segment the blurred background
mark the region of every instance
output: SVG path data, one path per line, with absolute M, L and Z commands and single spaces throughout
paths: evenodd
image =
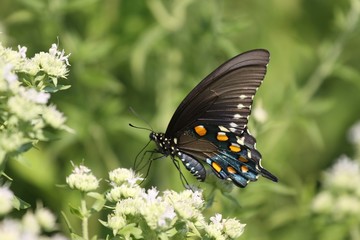
M 311 209 L 317 193 L 323 188 L 322 180 L 324 171 L 332 166 L 341 155 L 345 154 L 351 158 L 356 158 L 357 148 L 349 142 L 348 133 L 352 125 L 360 120 L 360 22 L 360 0 L 278 0 L 274 1 L 162 0 L 129 1 L 111 0 L 0 0 L 0 41 L 6 46 L 16 49 L 18 45 L 28 47 L 27 56 L 31 57 L 36 52 L 48 50 L 53 42 L 70 55 L 70 73 L 64 84 L 73 85 L 69 90 L 58 92 L 53 100 L 68 119 L 67 123 L 76 133 L 60 132 L 58 141 L 42 144 L 26 154 L 26 162 L 11 161 L 6 173 L 15 180 L 11 187 L 17 195 L 34 206 L 40 198 L 47 207 L 58 213 L 79 199 L 77 195 L 54 185 L 65 183 L 65 177 L 71 170 L 70 160 L 77 164 L 83 161 L 100 178 L 107 179 L 107 171 L 120 167 L 132 168 L 136 155 L 148 141 L 148 131 L 131 128 L 128 124 L 147 127 L 146 123 L 127 110 L 131 107 L 157 131 L 163 132 L 177 106 L 190 90 L 209 73 L 230 57 L 251 49 L 264 48 L 270 51 L 271 57 L 267 75 L 255 98 L 253 115 L 250 121 L 250 130 L 257 138 L 257 147 L 263 156 L 262 165 L 280 179 L 277 184 L 261 178 L 244 189 L 234 188 L 229 197 L 217 191 L 212 205 L 207 209 L 209 216 L 217 211 L 225 217 L 235 217 L 247 224 L 243 239 L 360 239 L 359 217 L 353 216 L 347 221 L 321 217 Z M 153 162 L 145 187 L 156 186 L 160 189 L 183 190 L 178 172 L 169 158 Z M 187 181 L 207 190 L 212 188 L 206 183 L 199 184 L 188 173 Z M 95 218 L 91 230 L 97 234 L 99 224 Z M 66 225 L 60 227 L 66 231 Z

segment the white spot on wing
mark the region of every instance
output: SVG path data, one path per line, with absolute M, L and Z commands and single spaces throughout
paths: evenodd
M 245 106 L 244 105 L 240 103 L 240 104 L 237 105 L 238 110 L 239 109 L 243 109 Z M 246 97 L 245 95 L 241 95 L 241 96 L 245 96 Z
M 232 132 L 236 132 L 237 129 L 235 128 L 230 128 L 228 129 Z
M 243 117 L 239 114 L 235 114 L 234 117 L 234 119 L 239 119 Z
M 218 126 L 221 131 L 224 132 L 230 132 L 230 130 L 223 126 Z
M 237 143 L 241 144 L 239 145 L 244 145 L 244 141 L 245 139 L 246 138 L 242 137 L 241 138 L 237 136 Z
M 238 126 L 236 123 L 232 122 L 231 121 L 230 126 L 234 128 Z
M 242 95 L 239 96 L 240 99 L 244 99 L 248 96 L 242 94 Z
M 235 143 L 231 143 L 231 145 L 239 148 L 241 147 L 239 145 Z

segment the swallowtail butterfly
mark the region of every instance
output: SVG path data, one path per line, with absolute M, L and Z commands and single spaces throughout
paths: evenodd
M 261 166 L 261 155 L 256 149 L 256 140 L 250 133 L 247 127 L 254 95 L 261 84 L 264 78 L 269 60 L 269 51 L 261 49 L 249 51 L 236 56 L 224 63 L 204 79 L 188 94 L 175 111 L 165 133 L 150 132 L 150 139 L 156 143 L 158 152 L 173 159 L 177 158 L 181 160 L 186 168 L 200 181 L 204 181 L 206 177 L 206 171 L 203 165 L 209 165 L 218 178 L 230 180 L 239 187 L 245 187 L 249 181 L 257 181 L 259 174 L 277 183 L 277 178 Z

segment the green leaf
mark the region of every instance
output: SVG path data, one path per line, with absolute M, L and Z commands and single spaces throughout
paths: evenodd
M 31 142 L 29 142 L 22 145 L 22 146 L 17 149 L 17 153 L 23 153 L 29 150 L 33 147 L 33 143 Z
M 74 207 L 69 204 L 70 212 L 76 216 L 82 219 L 83 218 L 83 214 L 82 216 L 80 209 Z
M 101 194 L 94 192 L 91 192 L 87 193 L 88 196 L 93 198 L 96 199 L 96 200 L 92 206 L 91 205 L 91 209 L 97 212 L 98 212 L 103 209 L 104 205 L 105 205 L 106 201 L 105 197 Z
M 12 204 L 14 208 L 18 210 L 22 209 L 26 209 L 30 207 L 31 207 L 31 205 L 23 200 L 19 198 L 16 195 L 13 199 L 13 200 Z
M 142 233 L 142 230 L 137 227 L 135 223 L 131 223 L 133 224 L 130 224 L 121 229 L 118 233 L 119 235 L 123 235 L 125 238 L 126 239 L 131 239 L 130 236 L 132 236 L 136 239 L 140 239 L 144 237 Z
M 45 92 L 49 93 L 53 93 L 57 92 L 61 90 L 65 90 L 70 88 L 72 86 L 70 85 L 59 85 L 55 86 L 46 86 L 44 89 Z
M 84 240 L 84 238 L 83 237 L 78 235 L 74 233 L 71 233 L 71 239 L 74 240 Z
M 100 219 L 97 220 L 104 226 L 107 227 L 107 222 Z
M 43 82 L 47 76 L 46 74 L 42 73 L 38 75 L 34 78 L 35 83 L 36 82 Z
M 101 194 L 96 192 L 89 192 L 87 193 L 86 194 L 86 195 L 97 200 L 103 200 L 104 198 L 105 197 Z

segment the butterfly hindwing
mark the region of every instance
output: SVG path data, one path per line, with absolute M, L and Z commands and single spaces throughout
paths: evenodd
M 230 131 L 222 126 L 220 127 L 207 124 L 196 125 L 192 130 L 185 131 L 179 139 L 178 147 L 183 152 L 192 156 L 200 162 L 205 162 L 210 165 L 214 172 L 219 178 L 232 180 L 236 186 L 245 187 L 249 181 L 256 181 L 259 174 L 270 179 L 277 182 L 277 178 L 261 167 L 261 155 L 255 148 L 256 143 L 255 139 L 248 131 L 246 127 L 242 135 L 238 135 Z

